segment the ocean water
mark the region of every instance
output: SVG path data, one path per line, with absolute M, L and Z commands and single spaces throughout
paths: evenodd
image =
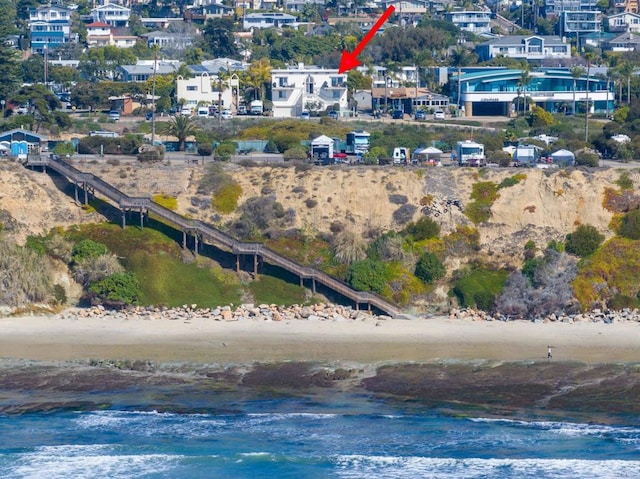
M 522 421 L 445 416 L 420 407 L 380 401 L 364 396 L 334 394 L 327 400 L 292 398 L 239 398 L 231 403 L 214 404 L 221 412 L 202 414 L 187 414 L 134 410 L 71 411 L 0 416 L 0 478 L 80 479 L 85 478 L 131 479 L 136 478 L 446 478 L 640 478 L 640 427 L 535 420 Z

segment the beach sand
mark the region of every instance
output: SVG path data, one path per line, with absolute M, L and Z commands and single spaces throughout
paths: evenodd
M 590 363 L 640 362 L 640 322 L 619 322 L 611 324 L 588 322 L 564 323 L 537 323 L 526 321 L 507 322 L 437 318 L 409 320 L 382 320 L 375 317 L 361 321 L 333 321 L 301 320 L 277 322 L 254 319 L 227 322 L 201 319 L 181 320 L 95 317 L 67 319 L 57 316 L 0 317 L 0 358 L 54 361 L 97 359 L 124 359 L 166 362 L 243 363 L 277 361 L 350 362 L 373 364 L 408 362 L 429 362 L 441 360 L 547 361 L 547 346 L 552 345 L 553 361 L 575 361 Z

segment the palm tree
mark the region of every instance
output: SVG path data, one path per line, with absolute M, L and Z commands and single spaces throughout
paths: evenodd
M 522 69 L 520 77 L 518 81 L 518 92 L 522 91 L 523 96 L 522 107 L 522 111 L 524 115 L 526 100 L 526 90 L 532 79 L 529 68 L 530 67 L 526 66 Z
M 462 67 L 466 66 L 472 63 L 473 56 L 465 49 L 462 46 L 458 45 L 453 53 L 451 57 L 451 65 L 457 67 L 457 103 L 458 111 L 460 111 L 461 105 L 461 71 Z
M 254 99 L 258 100 L 258 91 L 260 94 L 260 99 L 264 101 L 264 84 L 269 82 L 271 79 L 271 66 L 268 58 L 264 58 L 251 63 L 249 70 L 249 84 L 254 87 Z
M 570 71 L 571 75 L 573 79 L 573 103 L 572 112 L 574 116 L 576 112 L 576 96 L 577 80 L 584 75 L 585 71 L 582 67 L 578 66 L 574 66 Z
M 164 127 L 162 132 L 166 135 L 176 137 L 178 140 L 178 151 L 184 151 L 186 139 L 199 131 L 198 127 L 190 117 L 181 115 L 175 115 Z
M 618 68 L 621 76 L 627 80 L 627 104 L 630 105 L 630 89 L 631 77 L 633 76 L 635 68 L 633 64 L 629 61 L 624 61 Z

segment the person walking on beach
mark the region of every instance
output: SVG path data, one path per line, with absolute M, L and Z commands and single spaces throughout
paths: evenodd
M 547 345 L 547 358 L 549 362 L 552 358 L 552 351 L 551 353 L 552 346 Z

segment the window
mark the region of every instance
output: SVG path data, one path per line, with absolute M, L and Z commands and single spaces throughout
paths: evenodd
M 331 77 L 331 86 L 335 88 L 336 87 L 342 87 L 344 83 L 344 77 L 340 76 L 341 77 Z
M 186 90 L 189 91 L 198 91 L 198 87 L 196 86 L 187 86 Z
M 305 90 L 307 94 L 313 94 L 314 92 L 314 84 L 313 79 L 309 76 L 306 81 L 305 84 Z
M 278 80 L 278 86 L 283 87 L 289 86 L 288 85 L 288 77 L 279 77 Z
M 285 91 L 278 91 L 278 99 L 282 100 L 287 98 L 287 92 Z

